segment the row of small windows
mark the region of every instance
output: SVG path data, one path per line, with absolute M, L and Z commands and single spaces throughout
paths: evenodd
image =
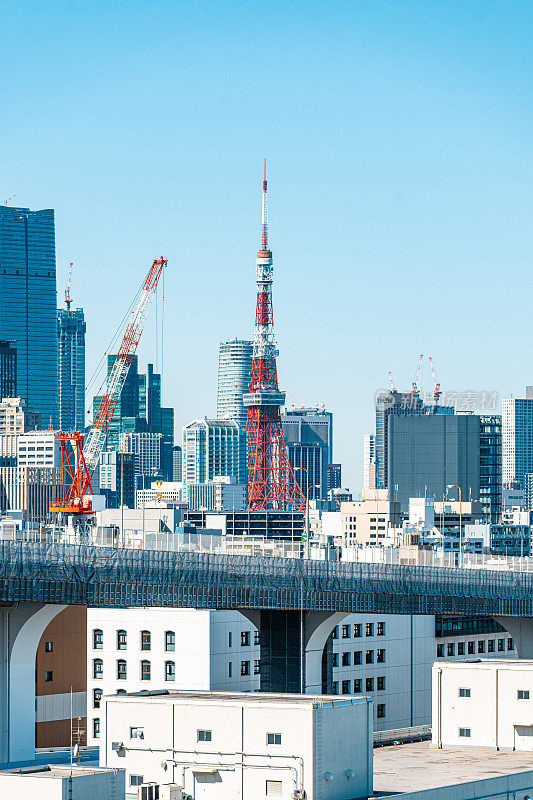
M 366 636 L 371 637 L 375 635 L 380 636 L 385 635 L 385 622 L 378 622 L 376 626 L 374 623 L 366 623 L 365 628 L 365 632 Z M 341 638 L 351 638 L 351 627 L 348 623 L 341 626 Z M 353 625 L 353 637 L 358 638 L 362 637 L 363 624 L 357 623 Z M 339 626 L 335 626 L 332 635 L 333 639 L 339 639 Z M 373 634 L 375 630 L 377 634 Z
M 367 677 L 365 680 L 365 692 L 373 692 L 376 685 L 377 691 L 384 691 L 386 687 L 386 680 L 385 676 L 380 676 L 375 679 L 372 677 Z M 342 680 L 340 684 L 342 694 L 352 694 L 352 680 Z M 353 693 L 356 694 L 363 692 L 363 678 L 358 678 L 353 681 Z M 339 682 L 335 680 L 332 684 L 332 694 L 339 695 Z
M 459 698 L 471 698 L 471 689 L 467 687 L 459 687 L 458 694 Z M 530 690 L 523 690 L 518 689 L 517 692 L 517 700 L 530 700 Z
M 476 641 L 470 641 L 466 642 L 457 642 L 457 656 L 467 655 L 472 655 L 476 653 Z M 445 646 L 446 648 L 446 656 L 455 656 L 456 652 L 456 646 L 454 642 L 450 642 L 445 645 L 443 643 L 437 644 L 436 653 L 437 658 L 441 658 L 445 657 Z M 496 652 L 496 639 L 490 639 L 488 640 L 478 640 L 477 645 L 477 653 L 485 653 L 485 643 L 487 646 L 487 652 L 490 653 Z M 497 652 L 505 652 L 505 639 L 500 637 L 497 641 Z M 507 640 L 507 651 L 514 651 L 514 644 L 513 640 L 510 636 Z
M 282 742 L 282 734 L 275 732 L 266 732 L 266 745 L 281 746 Z M 213 739 L 212 730 L 206 729 L 197 729 L 197 742 L 205 743 L 206 742 L 212 742 Z M 144 739 L 144 727 L 130 727 L 130 739 Z M 100 734 L 100 719 L 96 717 L 93 721 L 93 737 L 98 738 Z M 140 785 L 136 782 L 133 784 L 130 781 L 130 785 Z M 94 707 L 100 707 L 99 705 Z
M 362 665 L 362 651 L 353 651 L 353 663 L 352 660 L 352 652 L 341 652 L 341 666 L 352 666 L 352 662 L 354 666 Z M 386 653 L 385 649 L 378 649 L 377 651 L 371 650 L 365 651 L 365 663 L 370 664 L 374 663 L 374 655 L 376 651 L 376 663 L 385 663 L 386 657 Z M 332 667 L 339 667 L 339 653 L 333 653 L 332 658 Z
M 240 636 L 240 642 L 241 646 L 250 646 L 251 640 L 250 631 L 241 631 Z M 257 629 L 254 633 L 253 645 L 260 645 L 260 634 Z M 233 637 L 232 632 L 228 632 L 228 647 L 232 648 L 233 644 Z
M 147 630 L 140 631 L 140 650 L 147 651 L 151 650 L 152 640 L 151 632 Z M 164 647 L 166 652 L 175 652 L 175 631 L 166 631 L 164 634 Z M 116 635 L 116 650 L 127 650 L 127 632 L 124 630 L 117 630 Z M 103 631 L 100 629 L 93 629 L 93 649 L 103 649 L 104 644 Z
M 116 676 L 117 680 L 127 680 L 127 662 L 120 658 L 116 663 Z M 140 674 L 141 680 L 151 680 L 151 662 L 143 659 L 140 663 Z M 165 681 L 175 681 L 175 661 L 165 661 Z M 103 679 L 103 663 L 102 659 L 93 659 L 93 679 Z

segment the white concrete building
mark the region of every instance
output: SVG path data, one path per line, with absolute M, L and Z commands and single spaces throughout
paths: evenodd
M 373 737 L 370 698 L 336 698 L 325 696 L 191 692 L 173 691 L 154 695 L 129 695 L 105 698 L 99 762 L 107 767 L 124 767 L 126 771 L 126 794 L 134 797 L 138 786 L 148 781 L 179 784 L 195 800 L 258 800 L 265 798 L 320 800 L 352 800 L 372 794 Z
M 135 458 L 135 474 L 141 478 L 141 484 L 143 477 L 153 475 L 159 473 L 161 465 L 161 450 L 163 435 L 160 433 L 153 433 L 142 432 L 138 433 L 119 433 L 119 451 L 133 454 Z
M 333 681 L 331 689 L 337 695 L 368 695 L 374 700 L 374 730 L 387 730 L 430 723 L 431 717 L 431 670 L 434 659 L 435 621 L 434 616 L 360 614 L 350 614 L 334 629 L 332 643 Z
M 260 671 L 258 630 L 238 611 L 217 611 L 163 608 L 126 609 L 88 609 L 87 626 L 87 737 L 88 743 L 98 744 L 102 710 L 101 699 L 103 695 L 146 690 L 172 689 L 201 690 L 255 691 L 259 689 Z
M 456 746 L 485 747 L 500 749 L 533 751 L 533 660 L 477 660 L 472 662 L 436 663 L 433 668 L 433 711 L 432 730 L 433 744 L 438 747 Z
M 141 509 L 144 505 L 153 507 L 162 504 L 185 504 L 187 501 L 187 495 L 183 482 L 152 481 L 150 488 L 140 489 L 136 490 L 136 508 Z
M 28 800 L 33 797 L 37 800 L 96 800 L 111 798 L 121 800 L 125 797 L 125 772 L 120 766 L 110 769 L 74 766 L 72 770 L 68 765 L 45 765 L 0 771 L 0 797 L 12 800 Z
M 39 430 L 18 435 L 18 446 L 17 450 L 18 466 L 37 467 L 48 467 L 52 468 L 61 466 L 60 442 L 56 439 L 55 432 L 50 430 Z
M 190 510 L 224 511 L 243 510 L 247 508 L 247 484 L 237 484 L 234 478 L 227 476 L 217 476 L 213 480 L 202 483 L 188 483 L 187 488 L 187 502 Z

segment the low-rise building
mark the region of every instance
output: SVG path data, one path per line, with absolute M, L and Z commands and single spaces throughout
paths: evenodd
M 237 484 L 234 479 L 228 476 L 220 476 L 203 483 L 188 483 L 187 488 L 187 502 L 190 510 L 220 511 L 243 510 L 247 508 L 247 486 L 243 484 Z
M 343 502 L 340 507 L 341 519 L 344 541 L 346 546 L 381 545 L 390 534 L 391 529 L 395 528 L 400 519 L 400 504 L 388 499 L 388 490 L 374 490 L 375 497 L 353 502 Z
M 10 397 L 4 397 L 0 403 L 0 434 L 19 434 L 38 429 L 41 427 L 41 414 L 32 409 L 24 398 Z
M 368 797 L 372 792 L 373 739 L 371 700 L 367 698 L 336 698 L 329 696 L 162 691 L 149 694 L 140 693 L 104 698 L 99 762 L 104 766 L 126 768 L 126 796 L 136 796 L 137 786 L 147 782 L 159 784 L 175 783 L 196 800 L 246 800 L 275 797 L 314 800 L 350 800 Z
M 125 796 L 125 772 L 120 766 L 110 769 L 91 767 L 60 765 L 38 765 L 0 771 L 0 797 L 12 800 L 27 800 L 31 798 L 47 800 L 101 800 L 107 799 L 122 800 Z

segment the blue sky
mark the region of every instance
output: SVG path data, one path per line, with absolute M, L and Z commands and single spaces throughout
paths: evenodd
M 344 464 L 343 483 L 357 490 L 362 484 L 362 434 L 373 429 L 373 392 L 386 384 L 389 368 L 399 388 L 409 388 L 420 352 L 433 355 L 443 389 L 521 393 L 531 376 L 531 273 L 533 9 L 530 2 L 417 2 L 409 0 L 375 2 L 121 2 L 13 2 L 6 0 L 0 5 L 0 202 L 56 210 L 58 293 L 61 299 L 69 261 L 76 261 L 71 294 L 87 315 L 87 373 L 93 370 L 154 256 L 169 257 L 165 286 L 165 402 L 175 406 L 177 433 L 192 417 L 215 414 L 218 341 L 226 337 L 251 337 L 255 304 L 254 263 L 259 240 L 261 159 L 268 157 L 271 244 L 275 260 L 274 297 L 280 383 L 292 403 L 323 401 L 335 414 L 335 457 Z M 141 361 L 155 360 L 154 313 L 139 351 Z M 430 391 L 432 382 L 426 365 L 422 384 Z

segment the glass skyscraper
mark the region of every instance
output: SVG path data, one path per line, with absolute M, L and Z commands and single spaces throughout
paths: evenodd
M 85 336 L 86 326 L 84 318 L 83 309 L 79 308 L 74 310 L 58 309 L 57 314 L 58 338 L 58 378 L 59 400 L 59 427 L 61 431 L 74 430 L 83 431 L 85 426 Z
M 479 417 L 480 421 L 480 497 L 486 521 L 494 524 L 500 522 L 502 509 L 502 420 L 501 415 L 484 415 Z
M 217 405 L 217 419 L 233 419 L 243 426 L 246 426 L 247 418 L 247 410 L 243 402 L 243 394 L 248 392 L 250 387 L 253 348 L 252 341 L 234 339 L 220 343 L 219 354 Z
M 17 351 L 17 391 L 19 396 L 27 399 L 30 406 L 41 414 L 43 427 L 56 427 L 58 422 L 57 326 L 56 269 L 54 211 L 50 209 L 35 211 L 24 208 L 0 206 L 0 340 L 11 340 Z
M 504 484 L 508 484 L 516 481 L 520 482 L 521 488 L 524 488 L 524 476 L 533 472 L 533 399 L 527 396 L 524 398 L 502 399 L 502 475 Z

